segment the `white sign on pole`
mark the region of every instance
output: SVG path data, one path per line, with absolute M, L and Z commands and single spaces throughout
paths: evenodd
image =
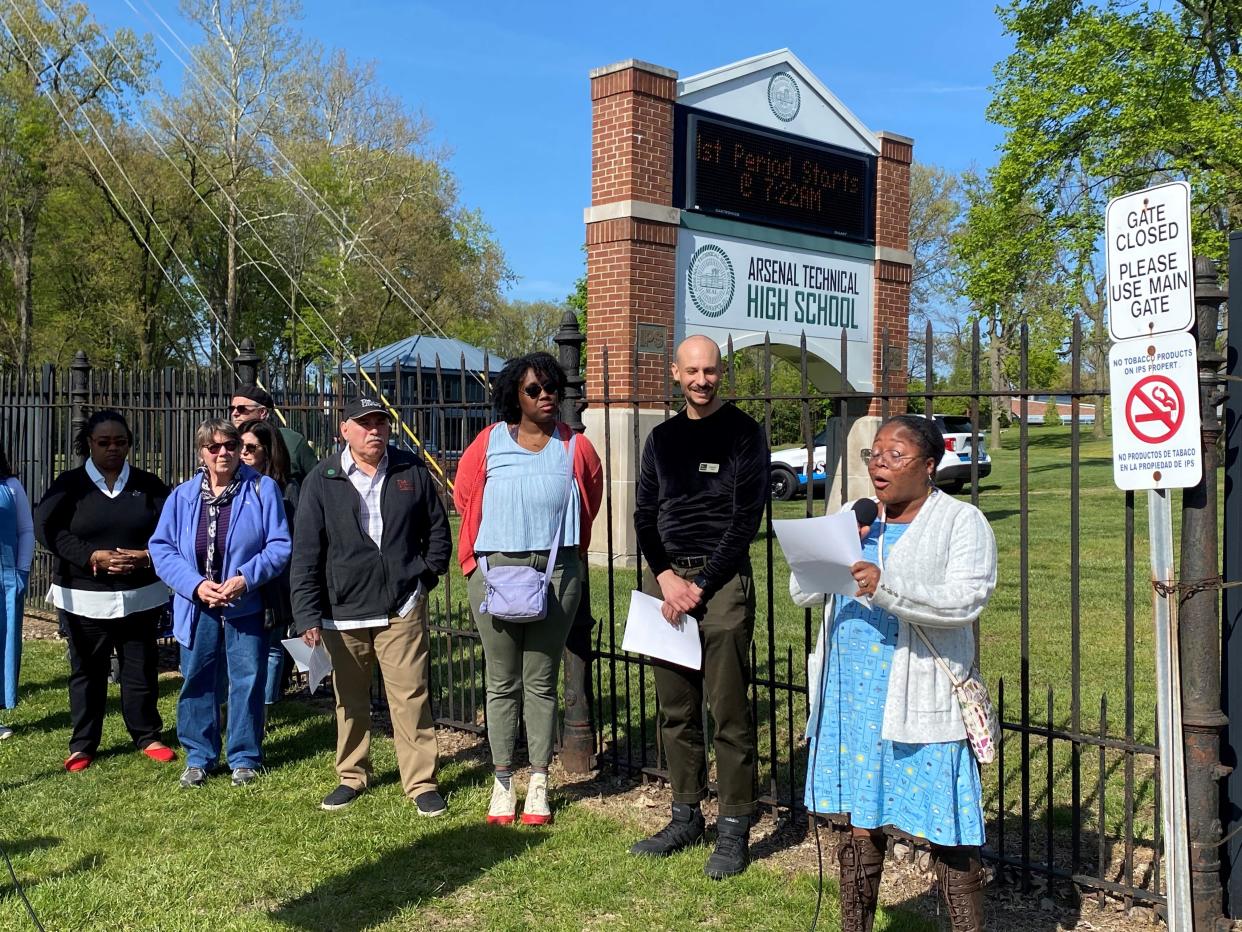
M 1116 341 L 1188 330 L 1194 322 L 1194 300 L 1190 229 L 1190 191 L 1187 182 L 1178 181 L 1160 185 L 1114 198 L 1108 205 L 1106 213 L 1106 247 L 1109 323 L 1111 336 Z
M 1114 484 L 1124 490 L 1182 488 L 1197 485 L 1202 475 L 1201 436 L 1196 346 L 1192 336 L 1184 332 L 1153 337 L 1149 340 L 1132 340 L 1112 345 L 1109 357 L 1113 424 Z

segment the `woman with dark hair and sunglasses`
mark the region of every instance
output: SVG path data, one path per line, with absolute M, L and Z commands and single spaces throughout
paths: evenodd
M 16 706 L 21 654 L 23 608 L 34 551 L 34 537 L 30 504 L 22 485 L 14 474 L 4 451 L 0 448 L 0 708 L 10 709 Z M 11 727 L 0 723 L 0 741 L 14 735 Z
M 495 775 L 487 822 L 510 825 L 516 816 L 516 791 L 512 782 L 519 709 L 525 721 L 531 771 L 521 822 L 538 826 L 552 820 L 546 789 L 555 733 L 559 662 L 582 595 L 586 568 L 583 560 L 602 495 L 602 466 L 590 442 L 557 419 L 567 377 L 552 355 L 542 351 L 510 360 L 497 378 L 493 396 L 499 422 L 483 430 L 461 455 L 453 497 L 461 519 L 458 555 L 485 653 L 488 735 Z M 488 597 L 487 574 L 500 567 L 530 567 L 551 577 L 545 617 L 525 623 L 498 618 L 483 609 Z M 549 558 L 557 552 L 549 574 Z
M 947 670 L 959 682 L 967 678 L 975 657 L 974 626 L 996 586 L 997 551 L 994 536 L 984 515 L 973 506 L 936 489 L 934 475 L 944 451 L 944 441 L 934 422 L 921 416 L 900 415 L 883 422 L 865 456 L 879 511 L 863 538 L 863 559 L 851 567 L 857 590 L 852 597 L 802 592 L 791 575 L 790 591 L 797 605 L 825 605 L 824 623 L 808 671 L 811 697 L 806 805 L 811 812 L 849 814 L 850 830 L 838 849 L 843 932 L 871 932 L 886 849 L 885 825 L 931 842 L 936 861 L 936 872 L 952 929 L 971 932 L 983 929 L 981 847 L 984 837 L 981 780 Z
M 258 472 L 272 478 L 281 490 L 290 531 L 292 536 L 300 483 L 290 475 L 290 456 L 280 431 L 264 420 L 251 420 L 240 425 L 241 461 Z M 281 642 L 288 637 L 293 620 L 291 607 L 289 570 L 288 566 L 264 591 L 265 622 L 269 635 L 266 664 L 265 705 L 275 704 L 283 696 L 292 667 L 291 658 Z
M 171 492 L 149 546 L 157 572 L 174 592 L 174 635 L 180 644 L 183 684 L 177 708 L 177 736 L 186 750 L 186 766 L 179 781 L 183 788 L 200 788 L 217 763 L 221 752 L 220 710 L 223 669 L 227 669 L 227 760 L 235 787 L 255 781 L 262 762 L 263 706 L 267 642 L 262 588 L 280 575 L 290 558 L 291 540 L 281 492 L 275 481 L 240 461 L 241 437 L 237 428 L 225 419 L 208 419 L 199 426 L 195 440 L 203 466 Z
M 94 412 L 74 438 L 74 451 L 85 458 L 84 465 L 59 475 L 35 509 L 35 532 L 54 558 L 51 596 L 68 639 L 70 663 L 69 692 L 73 727 L 65 769 L 71 773 L 87 769 L 96 755 L 102 737 L 112 653 L 118 656 L 122 717 L 134 743 L 148 757 L 163 764 L 174 760 L 174 752 L 161 741 L 162 720 L 157 707 L 157 631 L 169 598 L 168 588 L 155 575 L 147 546 L 169 492 L 160 478 L 127 463 L 134 436 L 123 416 L 113 409 Z

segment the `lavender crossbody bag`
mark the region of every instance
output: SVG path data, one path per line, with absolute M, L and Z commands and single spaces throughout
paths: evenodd
M 560 509 L 545 571 L 540 572 L 531 566 L 509 566 L 489 567 L 486 556 L 479 555 L 478 564 L 484 578 L 485 594 L 479 609 L 480 614 L 490 614 L 495 618 L 513 623 L 527 623 L 541 620 L 546 617 L 550 584 L 558 553 L 565 514 L 572 497 L 574 452 L 577 438 L 575 433 L 570 441 L 568 451 L 568 470 L 565 501 Z

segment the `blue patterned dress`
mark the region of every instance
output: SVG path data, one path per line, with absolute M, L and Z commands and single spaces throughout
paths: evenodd
M 896 616 L 839 595 L 828 647 L 828 657 L 818 729 L 811 742 L 805 803 L 810 810 L 821 813 L 849 813 L 853 826 L 873 829 L 887 824 L 940 845 L 981 845 L 984 838 L 981 786 L 978 767 L 965 740 L 925 744 L 894 743 L 880 737 L 890 671 L 899 625 Z M 877 521 L 863 546 L 863 559 L 877 564 L 881 525 Z M 885 555 L 910 525 L 892 524 L 884 535 Z

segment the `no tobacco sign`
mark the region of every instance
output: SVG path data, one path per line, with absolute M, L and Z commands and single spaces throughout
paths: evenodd
M 1202 472 L 1196 350 L 1193 336 L 1187 333 L 1174 333 L 1114 344 L 1109 355 L 1113 418 L 1114 481 L 1119 488 L 1127 490 L 1182 488 L 1198 484 Z

